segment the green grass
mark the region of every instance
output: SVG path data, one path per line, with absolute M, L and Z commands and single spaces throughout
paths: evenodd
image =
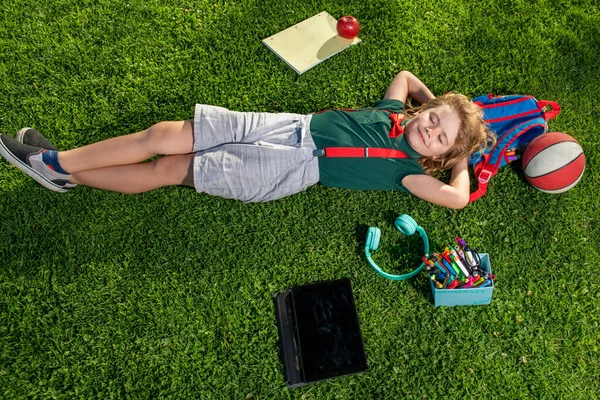
M 600 10 L 596 1 L 381 1 L 173 1 L 3 0 L 0 15 L 0 131 L 12 134 L 25 125 L 39 129 L 61 148 L 69 148 L 143 129 L 158 121 L 191 118 L 195 102 L 213 104 L 237 110 L 308 113 L 328 108 L 366 106 L 381 98 L 394 75 L 403 68 L 415 72 L 436 94 L 454 90 L 468 95 L 524 93 L 559 102 L 564 109 L 550 128 L 576 136 L 587 154 L 587 172 L 573 191 L 551 196 L 530 188 L 517 168 L 504 168 L 492 181 L 486 197 L 460 211 L 447 210 L 404 195 L 385 192 L 354 192 L 317 186 L 297 195 L 268 204 L 244 204 L 199 194 L 188 188 L 171 187 L 140 195 L 123 195 L 82 187 L 63 195 L 47 191 L 4 161 L 0 162 L 0 398 L 45 398 L 401 399 L 469 398 L 502 399 L 597 399 L 600 382 L 599 187 Z M 273 294 L 296 285 L 345 277 L 351 278 L 369 365 L 366 373 L 287 390 L 278 353 Z M 362 255 L 367 227 L 380 226 L 384 240 L 374 259 L 390 271 L 403 272 L 418 262 L 421 245 L 416 237 L 404 238 L 392 227 L 395 216 L 408 212 L 427 230 L 434 250 L 449 245 L 458 234 L 489 254 L 497 280 L 491 306 L 435 308 L 425 275 L 407 283 L 384 280 L 371 270 Z M 324 9 L 335 17 L 350 13 L 362 21 L 362 43 L 328 60 L 299 77 L 259 41 Z

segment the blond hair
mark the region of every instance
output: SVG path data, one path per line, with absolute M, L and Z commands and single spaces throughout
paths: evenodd
M 493 145 L 496 141 L 495 135 L 491 132 L 483 120 L 483 111 L 467 97 L 461 94 L 451 93 L 446 94 L 435 98 L 423 104 L 417 108 L 409 105 L 406 113 L 409 118 L 415 117 L 417 113 L 436 107 L 447 105 L 457 114 L 461 122 L 458 130 L 458 134 L 454 144 L 449 150 L 438 158 L 427 157 L 423 156 L 418 160 L 426 173 L 431 174 L 441 170 L 448 170 L 455 166 L 460 160 L 464 159 L 476 151 L 484 149 Z

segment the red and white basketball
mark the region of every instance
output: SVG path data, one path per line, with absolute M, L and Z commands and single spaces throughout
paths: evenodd
M 560 193 L 568 190 L 575 186 L 582 177 L 585 167 L 585 158 L 582 147 L 573 137 L 561 132 L 549 132 L 539 136 L 529 143 L 523 155 L 522 164 L 526 178 L 533 187 L 547 193 Z

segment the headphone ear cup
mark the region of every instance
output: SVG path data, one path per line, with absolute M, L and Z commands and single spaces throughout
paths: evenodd
M 370 227 L 367 234 L 366 245 L 369 250 L 373 250 L 373 251 L 377 250 L 380 242 L 381 232 L 379 228 L 375 227 Z
M 405 235 L 409 236 L 413 235 L 418 227 L 418 225 L 414 219 L 410 216 L 406 214 L 403 214 L 396 218 L 395 223 L 396 228 Z

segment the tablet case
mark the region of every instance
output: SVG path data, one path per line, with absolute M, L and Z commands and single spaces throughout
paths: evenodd
M 362 372 L 367 369 L 366 357 L 351 287 L 350 279 L 341 279 L 333 281 L 323 282 L 297 287 L 275 294 L 275 303 L 279 334 L 279 343 L 287 386 L 291 388 L 336 377 Z

